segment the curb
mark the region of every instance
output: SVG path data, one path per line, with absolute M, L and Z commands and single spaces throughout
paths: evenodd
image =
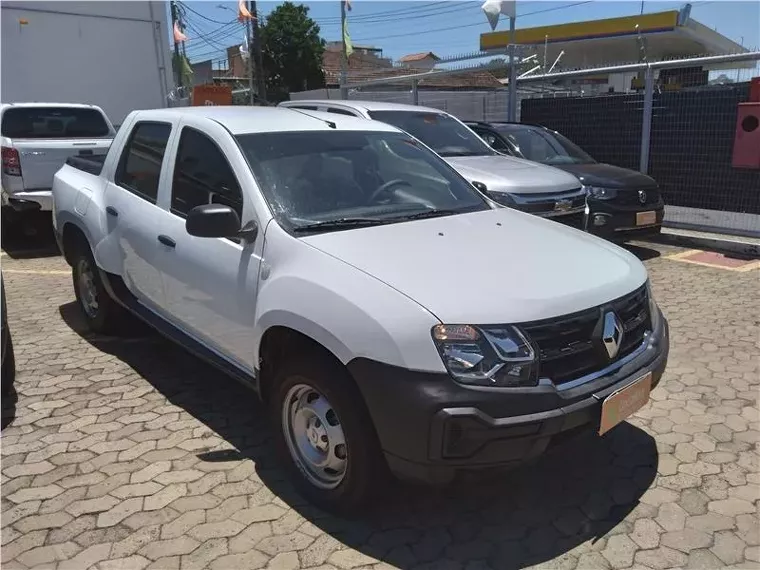
M 760 242 L 747 240 L 730 236 L 722 236 L 715 234 L 702 234 L 695 232 L 663 228 L 662 233 L 650 240 L 655 242 L 675 246 L 709 250 L 750 259 L 760 259 Z

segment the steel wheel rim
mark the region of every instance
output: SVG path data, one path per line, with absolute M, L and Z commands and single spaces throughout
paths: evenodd
M 333 407 L 324 395 L 312 387 L 305 384 L 297 384 L 289 390 L 284 401 L 282 411 L 282 426 L 289 452 L 299 469 L 311 484 L 322 489 L 334 489 L 343 481 L 348 463 L 348 452 L 344 434 L 340 421 Z
M 98 298 L 94 275 L 90 263 L 85 259 L 80 259 L 78 263 L 78 284 L 80 296 L 80 302 L 84 311 L 89 318 L 96 318 L 99 307 Z

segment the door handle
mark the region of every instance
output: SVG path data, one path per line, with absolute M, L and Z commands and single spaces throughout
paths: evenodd
M 168 247 L 174 248 L 176 246 L 176 242 L 171 238 L 169 236 L 163 235 L 159 235 L 157 239 L 158 239 L 159 242 Z
M 118 217 L 118 212 L 114 207 L 110 206 L 106 206 L 105 210 L 107 214 L 114 217 Z

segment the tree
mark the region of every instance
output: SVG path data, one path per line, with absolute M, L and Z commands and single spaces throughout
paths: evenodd
M 324 76 L 322 64 L 325 42 L 320 36 L 320 28 L 315 21 L 308 17 L 309 8 L 286 1 L 271 12 L 261 29 L 262 57 L 266 77 L 267 95 L 269 100 L 277 102 L 287 99 L 290 92 L 294 92 L 324 87 Z

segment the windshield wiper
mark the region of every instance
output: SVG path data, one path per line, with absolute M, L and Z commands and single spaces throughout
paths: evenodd
M 460 214 L 466 212 L 463 210 L 437 209 L 435 210 L 429 210 L 412 214 L 407 215 L 396 218 L 393 220 L 409 220 L 430 218 L 443 216 L 454 215 Z
M 341 229 L 357 227 L 366 227 L 388 223 L 388 220 L 372 218 L 338 218 L 340 219 L 321 221 L 294 227 L 293 232 L 303 232 L 321 229 Z

